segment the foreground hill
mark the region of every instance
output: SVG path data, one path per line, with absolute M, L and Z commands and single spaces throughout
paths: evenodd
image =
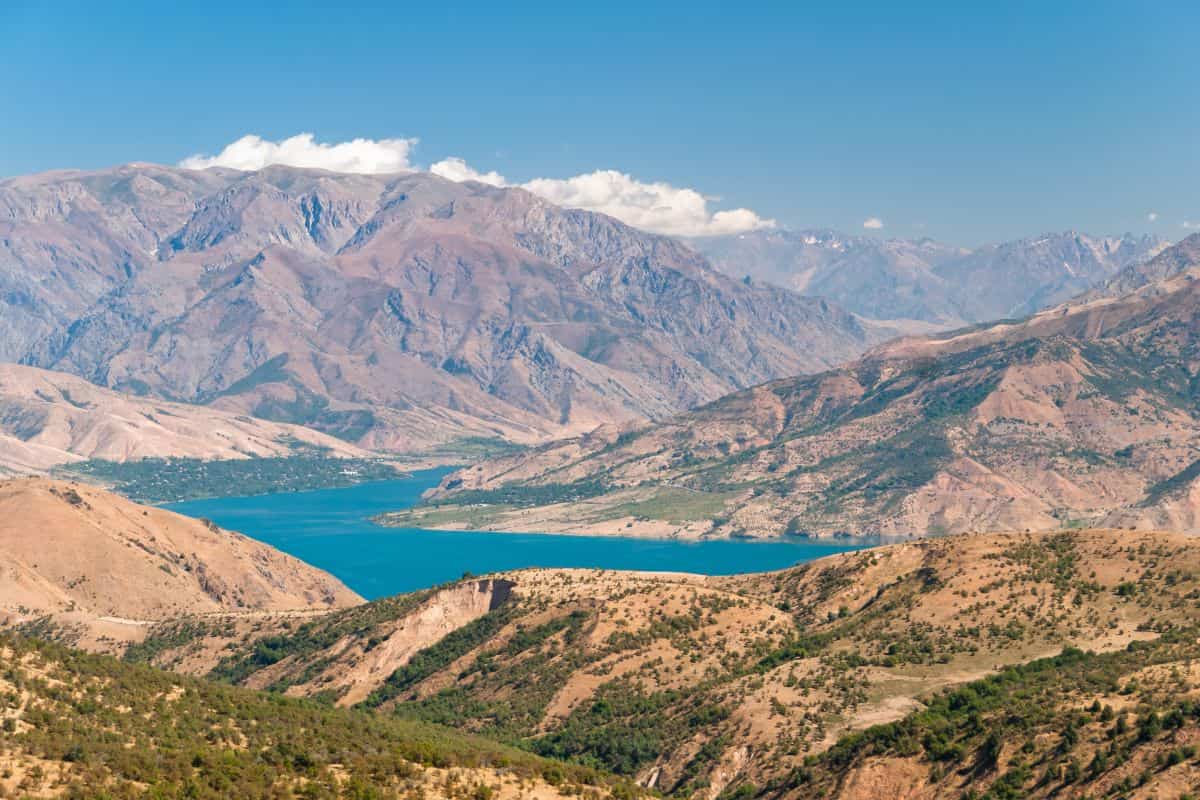
M 54 466 L 92 459 L 123 463 L 147 458 L 242 459 L 249 457 L 276 457 L 319 451 L 330 457 L 363 458 L 371 454 L 342 440 L 305 427 L 263 420 L 206 407 L 132 397 L 97 386 L 75 376 L 0 362 L 0 468 L 16 472 L 42 472 Z
M 1065 301 L 1104 282 L 1111 281 L 1125 269 L 1136 270 L 1168 245 L 1153 236 L 1095 237 L 1073 231 L 1054 233 L 970 249 L 952 247 L 929 239 L 909 240 L 843 235 L 827 230 L 805 231 L 765 230 L 736 235 L 696 240 L 693 244 L 722 270 L 736 277 L 746 275 L 810 295 L 827 297 L 854 312 L 875 319 L 911 319 L 946 326 L 1022 316 Z
M 72 373 L 108 387 L 314 427 L 368 447 L 410 450 L 463 437 L 502 437 L 523 443 L 591 428 L 602 421 L 660 418 L 762 380 L 822 369 L 852 357 L 888 335 L 831 304 L 770 286 L 748 285 L 713 270 L 704 258 L 673 239 L 641 233 L 603 215 L 562 209 L 521 190 L 451 182 L 425 173 L 364 177 L 273 166 L 253 174 L 221 169 L 198 171 L 134 165 L 96 172 L 58 172 L 0 181 L 0 358 Z
M 142 638 L 150 624 L 188 614 L 239 611 L 327 610 L 361 603 L 361 599 L 332 576 L 247 537 L 160 509 L 140 506 L 105 491 L 73 483 L 40 479 L 18 479 L 0 483 L 0 622 L 7 626 L 25 626 L 94 649 L 123 649 L 125 642 Z
M 1118 298 L 1101 297 L 1052 309 L 1020 322 L 996 324 L 939 336 L 898 340 L 839 370 L 771 383 L 732 395 L 659 425 L 636 430 L 611 428 L 472 467 L 448 476 L 427 506 L 389 518 L 394 523 L 507 530 L 564 530 L 589 533 L 702 536 L 826 535 L 840 532 L 920 535 L 972 530 L 1022 530 L 1098 524 L 1191 530 L 1200 527 L 1200 405 L 1195 354 L 1200 346 L 1200 292 L 1193 237 L 1160 254 L 1148 267 L 1171 263 L 1170 276 Z
M 90 798 L 379 798 L 421 797 L 439 800 L 495 800 L 630 797 L 640 794 L 635 788 L 585 768 L 545 760 L 510 747 L 428 725 L 327 708 L 185 678 L 27 640 L 0 636 L 0 796 Z
M 1122 786 L 1169 791 L 1197 782 L 1197 608 L 1200 591 L 1200 540 L 1176 534 L 1091 530 L 1044 534 L 968 535 L 904 544 L 836 556 L 780 572 L 724 578 L 585 570 L 524 570 L 368 604 L 310 620 L 207 618 L 162 624 L 129 657 L 225 680 L 409 719 L 438 722 L 520 744 L 539 753 L 605 767 L 672 795 L 706 797 L 954 797 L 993 788 L 997 797 L 1100 796 Z

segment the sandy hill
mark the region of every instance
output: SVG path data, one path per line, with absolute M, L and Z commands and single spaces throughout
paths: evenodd
M 1097 297 L 1059 307 L 1019 322 L 988 325 L 935 337 L 903 339 L 881 346 L 859 361 L 834 371 L 775 382 L 731 395 L 664 423 L 639 429 L 608 428 L 468 468 L 447 477 L 429 506 L 395 518 L 396 523 L 501 530 L 564 530 L 590 533 L 703 536 L 829 535 L 842 531 L 908 536 L 977 530 L 1041 530 L 1084 525 L 1189 530 L 1200 529 L 1200 395 L 1195 353 L 1200 344 L 1200 236 L 1165 250 L 1139 272 L 1158 278 L 1120 297 Z
M 259 419 L 206 407 L 140 398 L 105 389 L 72 375 L 0 362 L 0 468 L 15 472 L 38 472 L 60 464 L 89 459 L 100 459 L 121 462 L 146 458 L 179 457 L 209 459 L 234 459 L 252 456 L 281 456 L 319 449 L 334 457 L 364 457 L 369 453 L 331 436 L 300 426 Z
M 84 646 L 103 649 L 119 646 L 104 640 L 126 641 L 140 639 L 150 624 L 183 615 L 238 611 L 326 610 L 354 605 L 362 600 L 330 575 L 242 535 L 160 509 L 137 505 L 113 494 L 81 484 L 31 478 L 0 482 L 0 619 L 10 626 L 22 624 Z
M 1106 756 L 1088 773 L 1083 769 L 1114 741 L 1107 732 L 1119 712 L 1131 730 L 1151 702 L 1165 708 L 1200 695 L 1196 611 L 1200 590 L 1200 540 L 1178 534 L 1113 529 L 1034 534 L 967 535 L 900 544 L 836 556 L 779 572 L 725 578 L 586 570 L 528 570 L 479 579 L 337 611 L 315 619 L 183 620 L 158 626 L 130 657 L 245 685 L 430 721 L 526 743 L 538 753 L 601 765 L 663 791 L 709 798 L 758 795 L 872 797 L 894 785 L 917 797 L 961 797 L 966 788 L 986 789 L 1003 778 L 1041 797 L 1060 790 L 1068 774 L 1081 793 L 1114 787 L 1156 764 L 1150 786 L 1168 787 L 1200 777 L 1193 754 L 1168 766 L 1162 758 L 1200 736 L 1191 706 L 1169 739 L 1161 728 L 1142 739 L 1121 732 L 1122 758 Z M 1030 723 L 1024 730 L 1005 709 L 1022 708 Z M 1080 736 L 1060 747 L 1061 730 L 1074 725 Z M 966 692 L 977 700 L 943 700 L 943 691 Z M 991 731 L 1003 736 L 1002 755 L 988 742 Z M 1004 778 L 1015 758 L 1026 770 Z

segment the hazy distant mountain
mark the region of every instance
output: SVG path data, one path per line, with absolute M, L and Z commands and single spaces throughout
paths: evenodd
M 1153 236 L 1096 237 L 1069 231 L 986 246 L 955 260 L 939 265 L 937 272 L 958 289 L 959 305 L 966 319 L 975 322 L 1025 316 L 1066 301 L 1105 281 L 1127 267 L 1141 265 L 1162 252 L 1169 244 Z
M 1128 294 L 1156 282 L 1160 282 L 1192 269 L 1200 260 L 1200 238 L 1193 235 L 1162 252 L 1160 256 L 1147 261 L 1135 261 L 1115 275 L 1078 299 L 1084 301 L 1101 297 L 1117 297 Z
M 1064 301 L 1111 277 L 1128 266 L 1144 263 L 1166 247 L 1166 243 L 1152 236 L 1094 237 L 1074 232 L 1050 234 L 968 250 L 944 245 L 929 239 L 910 240 L 844 236 L 832 231 L 766 230 L 738 235 L 695 240 L 694 245 L 730 276 L 749 276 L 810 295 L 826 297 L 856 313 L 875 319 L 916 319 L 949 326 L 1025 315 Z
M 217 169 L 200 172 L 133 164 L 96 173 L 59 172 L 0 181 L 0 358 L 77 374 L 101 385 L 312 426 L 370 446 L 404 449 L 463 436 L 501 436 L 530 442 L 551 434 L 590 429 L 601 421 L 658 418 L 762 380 L 821 369 L 852 357 L 887 334 L 829 303 L 765 285 L 748 285 L 713 270 L 704 258 L 673 239 L 645 234 L 602 215 L 559 208 L 521 190 L 451 182 L 423 173 L 388 176 L 344 175 L 277 167 L 254 173 Z
M 1055 307 L 1019 323 L 994 324 L 938 336 L 897 340 L 875 349 L 858 361 L 830 372 L 767 383 L 639 431 L 604 430 L 480 465 L 447 478 L 437 498 L 452 504 L 459 495 L 477 504 L 494 495 L 520 505 L 473 511 L 471 527 L 522 530 L 622 531 L 650 535 L 762 536 L 845 531 L 905 535 L 948 532 L 1044 530 L 1085 523 L 1200 531 L 1200 383 L 1195 356 L 1200 339 L 1200 234 L 1162 252 L 1144 272 L 1170 275 L 1130 294 Z M 444 506 L 437 511 L 440 522 L 456 519 Z M 553 501 L 587 497 L 586 506 Z
M 933 271 L 937 265 L 968 252 L 931 241 L 883 240 L 872 237 L 847 237 L 831 230 L 792 231 L 776 229 L 692 241 L 721 270 L 738 277 L 745 275 L 807 294 L 835 298 L 857 314 L 878 319 L 918 319 L 937 322 L 962 321 L 955 303 L 955 289 Z

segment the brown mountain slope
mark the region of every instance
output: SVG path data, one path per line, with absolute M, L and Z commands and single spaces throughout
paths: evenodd
M 60 464 L 90 459 L 124 462 L 146 458 L 179 457 L 209 459 L 235 459 L 253 456 L 285 456 L 301 450 L 321 449 L 333 457 L 367 457 L 371 454 L 340 439 L 300 426 L 262 420 L 205 407 L 138 398 L 101 388 L 75 376 L 0 362 L 0 467 L 15 472 L 38 472 Z
M 397 523 L 507 530 L 561 530 L 608 534 L 754 536 L 848 532 L 908 536 L 971 530 L 1049 529 L 1086 523 L 1190 530 L 1200 527 L 1200 394 L 1196 355 L 1200 339 L 1200 282 L 1193 268 L 1124 296 L 1065 305 L 1022 321 L 888 343 L 851 366 L 817 375 L 775 382 L 726 397 L 662 424 L 638 430 L 609 429 L 481 464 L 447 477 L 426 507 L 392 517 Z M 1164 260 L 1184 259 L 1200 239 L 1193 237 L 1157 257 Z
M 136 505 L 113 494 L 79 484 L 33 478 L 0 482 L 0 618 L 8 625 L 30 624 L 37 628 L 61 629 L 59 635 L 84 646 L 108 649 L 107 640 L 127 641 L 141 639 L 150 624 L 182 615 L 238 611 L 324 610 L 357 604 L 362 600 L 330 575 L 242 535 L 160 509 Z
M 1065 667 L 1049 670 L 1061 682 L 1047 688 L 1025 732 L 1007 732 L 1003 766 L 1039 724 L 1051 729 L 1096 699 L 1134 717 L 1153 693 L 1173 692 L 1171 702 L 1198 695 L 1200 676 L 1184 664 L 1197 654 L 1195 633 L 1180 640 L 1173 631 L 1193 631 L 1200 586 L 1200 540 L 1178 534 L 1093 530 L 1043 534 L 966 535 L 884 547 L 832 557 L 780 572 L 724 578 L 585 570 L 525 570 L 369 604 L 304 622 L 262 620 L 257 629 L 219 620 L 165 624 L 154 629 L 140 653 L 168 666 L 254 686 L 436 722 L 525 743 L 539 753 L 602 765 L 667 792 L 709 798 L 766 793 L 809 798 L 820 785 L 832 796 L 872 797 L 862 786 L 940 786 L 929 798 L 989 786 L 1006 770 L 988 766 L 971 777 L 969 768 L 989 729 L 1017 726 L 996 705 L 980 706 L 975 728 L 948 710 L 944 745 L 923 737 L 941 690 L 988 678 L 1007 666 L 1055 656 L 1073 645 L 1103 654 L 1086 660 L 1086 680 Z M 1033 784 L 1049 765 L 1088 758 L 1097 750 L 1098 717 L 1081 720 L 1076 751 L 1053 751 L 1058 739 L 1037 738 L 1026 759 L 1040 766 L 1025 783 Z M 1091 786 L 1117 785 L 1141 757 L 1110 760 L 1091 775 Z M 916 749 L 890 748 L 901 735 L 852 736 L 873 725 L 905 725 Z M 1162 743 L 1157 735 L 1142 743 L 1150 760 L 1192 739 Z M 936 748 L 959 741 L 955 765 Z M 1005 701 L 1013 709 L 1029 697 L 1019 693 Z
M 374 448 L 409 449 L 464 436 L 499 436 L 523 442 L 589 429 L 603 421 L 657 419 L 761 380 L 824 368 L 852 357 L 888 334 L 831 304 L 772 287 L 748 285 L 717 272 L 698 254 L 672 239 L 644 234 L 602 215 L 561 209 L 520 190 L 450 182 L 431 175 L 360 176 L 275 167 L 252 173 L 132 165 L 93 173 L 54 173 L 0 182 L 0 357 L 77 374 L 101 385 L 307 425 Z

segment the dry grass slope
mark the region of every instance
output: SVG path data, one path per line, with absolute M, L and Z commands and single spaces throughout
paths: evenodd
M 14 364 L 0 363 L 0 467 L 19 473 L 40 473 L 58 465 L 93 459 L 121 462 L 150 458 L 242 459 L 252 456 L 287 456 L 294 452 L 320 450 L 332 457 L 368 457 L 371 453 L 339 439 L 301 426 L 265 420 L 206 407 L 138 398 L 105 389 L 74 376 Z

